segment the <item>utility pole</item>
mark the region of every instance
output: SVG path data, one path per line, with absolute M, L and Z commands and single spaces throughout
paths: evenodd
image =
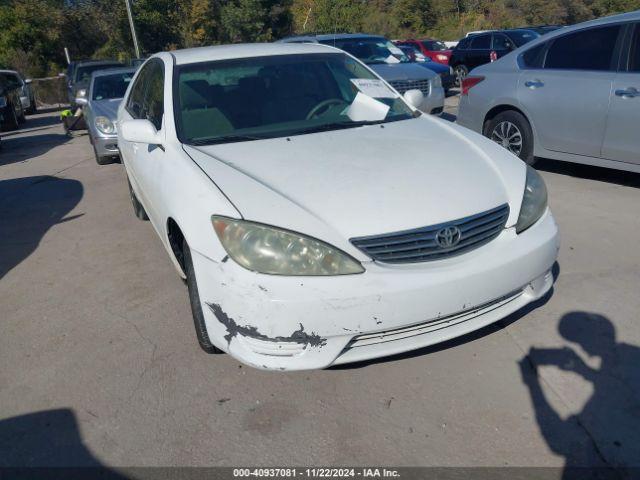
M 131 4 L 131 0 L 124 0 L 126 5 L 129 22 L 133 41 L 135 50 L 136 58 L 141 58 L 141 56 L 138 41 L 134 23 L 132 8 Z

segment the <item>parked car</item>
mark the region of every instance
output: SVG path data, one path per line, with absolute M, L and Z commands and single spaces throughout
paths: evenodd
M 180 275 L 186 279 L 199 344 L 208 353 L 224 351 L 257 368 L 279 370 L 309 369 L 391 355 L 451 339 L 493 323 L 546 294 L 553 284 L 552 268 L 558 251 L 557 227 L 548 208 L 544 181 L 535 171 L 495 143 L 461 127 L 419 112 L 421 92 L 412 89 L 402 97 L 374 72 L 345 52 L 321 45 L 272 43 L 218 46 L 154 54 L 137 73 L 118 110 L 118 140 L 136 217 L 150 220 Z
M 8 81 L 4 76 L 0 75 L 0 123 L 2 130 L 16 130 L 20 125 L 26 121 L 25 114 L 20 97 L 21 93 L 21 88 L 16 84 Z
M 99 70 L 122 67 L 126 66 L 120 62 L 108 60 L 101 60 L 99 61 L 89 61 L 75 62 L 69 65 L 67 72 L 67 86 L 69 102 L 72 107 L 76 106 L 76 98 L 81 97 L 80 91 L 84 90 L 85 95 L 93 72 Z
M 416 47 L 423 55 L 435 62 L 449 66 L 449 58 L 451 57 L 452 51 L 446 44 L 440 41 L 429 39 L 415 40 L 415 38 L 401 41 L 395 43 L 399 46 L 402 45 L 408 45 Z
M 442 85 L 445 91 L 445 95 L 449 93 L 449 91 L 455 84 L 456 79 L 451 68 L 440 63 L 433 62 L 430 58 L 426 57 L 413 46 L 407 45 L 398 45 L 398 48 L 412 61 L 425 68 L 428 68 L 441 77 Z
M 22 107 L 26 114 L 33 114 L 37 112 L 37 108 L 34 93 L 31 84 L 31 79 L 26 79 L 18 72 L 11 70 L 0 70 L 0 77 L 3 77 L 7 83 L 15 87 L 19 88 Z
M 471 35 L 461 40 L 453 51 L 449 61 L 450 66 L 454 69 L 454 73 L 458 80 L 465 77 L 473 68 L 488 63 L 502 57 L 525 44 L 540 37 L 540 34 L 532 30 L 518 29 L 508 30 L 490 32 Z
M 486 135 L 531 164 L 536 156 L 640 172 L 640 138 L 637 127 L 640 121 L 640 11 L 592 21 L 552 32 L 496 62 L 475 69 L 464 81 L 458 123 Z
M 288 37 L 279 41 L 286 43 L 318 43 L 331 46 L 345 51 L 362 61 L 402 94 L 412 89 L 418 89 L 424 94 L 424 100 L 420 109 L 426 113 L 441 114 L 444 108 L 444 92 L 440 76 L 429 70 L 412 63 L 392 42 L 381 36 L 361 34 L 328 34 L 326 35 L 309 35 Z
M 100 165 L 112 163 L 118 159 L 119 155 L 117 140 L 117 109 L 132 79 L 137 68 L 122 68 L 93 71 L 87 95 L 76 99 L 76 103 L 83 106 L 83 113 L 89 136 L 90 141 L 93 147 L 96 162 Z

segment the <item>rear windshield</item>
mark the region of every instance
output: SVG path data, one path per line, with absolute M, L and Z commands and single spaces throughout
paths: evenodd
M 178 67 L 174 76 L 174 108 L 180 140 L 185 143 L 202 145 L 280 137 L 355 127 L 362 124 L 354 120 L 352 105 L 356 103 L 355 110 L 373 108 L 376 112 L 376 122 L 380 123 L 413 118 L 413 112 L 402 99 L 381 80 L 353 58 L 341 53 L 268 56 L 201 63 Z
M 80 66 L 77 67 L 75 74 L 75 82 L 87 82 L 90 80 L 91 74 L 95 71 L 118 67 L 123 67 L 124 65 L 120 63 L 114 62 L 115 63 Z
M 540 37 L 539 33 L 532 31 L 511 31 L 513 32 L 508 32 L 508 36 L 513 40 L 515 44 L 519 47 L 535 39 Z
M 430 40 L 426 40 L 421 42 L 426 49 L 430 51 L 443 51 L 448 50 L 448 48 L 443 42 Z
M 95 77 L 93 85 L 92 100 L 99 100 L 119 98 L 123 98 L 127 88 L 133 77 L 134 73 L 132 72 L 126 72 L 122 73 Z

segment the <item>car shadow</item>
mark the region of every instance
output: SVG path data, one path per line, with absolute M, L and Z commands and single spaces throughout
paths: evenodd
M 25 479 L 36 478 L 94 478 L 122 480 L 128 478 L 112 469 L 106 468 L 92 453 L 82 440 L 76 415 L 71 409 L 63 408 L 30 413 L 0 420 L 0 477 Z
M 629 187 L 640 188 L 640 174 L 608 168 L 548 159 L 536 158 L 535 168 L 538 170 L 591 180 L 595 180 Z
M 69 141 L 70 137 L 63 133 L 43 133 L 45 134 L 14 136 L 1 135 L 0 152 L 0 167 L 6 165 L 22 162 L 43 155 L 52 149 Z
M 469 343 L 497 332 L 509 326 L 547 303 L 553 295 L 555 289 L 552 287 L 544 296 L 506 317 L 496 322 L 462 336 L 440 343 L 426 347 L 385 357 L 351 363 L 332 366 L 327 369 L 331 370 L 347 370 L 363 368 L 372 365 L 398 361 L 435 353 Z M 552 268 L 552 272 L 555 283 L 560 273 L 560 265 L 556 262 Z
M 82 184 L 77 180 L 46 176 L 34 176 L 0 181 L 0 235 L 0 279 L 35 251 L 41 240 L 52 226 L 74 219 L 82 215 L 66 217 L 78 204 L 83 196 L 84 190 Z
M 523 383 L 529 392 L 536 419 L 542 435 L 551 450 L 564 458 L 565 464 L 562 479 L 595 478 L 637 478 L 640 457 L 640 347 L 620 341 L 616 337 L 616 330 L 611 320 L 604 316 L 592 312 L 574 311 L 562 316 L 558 323 L 558 331 L 567 344 L 559 348 L 531 348 L 519 363 Z M 592 385 L 592 394 L 580 411 L 565 418 L 557 412 L 547 398 L 547 393 L 554 390 L 538 373 L 540 367 L 550 367 L 576 375 Z M 595 368 L 581 359 L 585 356 L 599 359 L 599 365 Z M 591 476 L 594 472 L 585 472 L 584 467 L 597 468 L 598 476 Z

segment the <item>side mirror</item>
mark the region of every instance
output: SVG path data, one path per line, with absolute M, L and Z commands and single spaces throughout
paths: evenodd
M 76 105 L 83 106 L 88 104 L 88 99 L 87 101 L 86 97 L 76 97 L 75 100 Z
M 416 109 L 420 109 L 424 100 L 424 95 L 420 90 L 416 89 L 412 89 L 404 93 L 403 97 L 408 104 Z
M 29 84 L 33 83 L 32 82 L 32 79 L 28 78 L 24 80 L 24 83 Z
M 162 140 L 160 135 L 153 124 L 148 120 L 142 119 L 126 120 L 120 124 L 120 129 L 122 136 L 125 140 L 130 142 L 147 144 L 152 145 L 162 145 Z

